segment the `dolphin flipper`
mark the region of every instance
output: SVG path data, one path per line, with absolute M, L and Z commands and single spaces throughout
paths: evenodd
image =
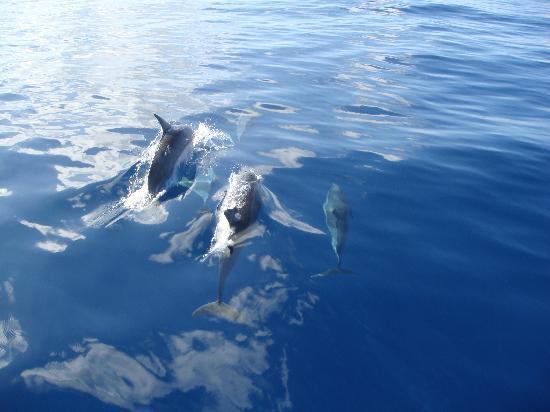
M 193 185 L 188 190 L 194 192 L 203 199 L 203 202 L 206 202 L 209 196 L 212 184 L 216 178 L 216 176 L 212 168 L 210 167 L 205 172 L 201 171 L 195 178 Z
M 235 322 L 238 318 L 240 314 L 236 309 L 227 304 L 222 302 L 215 301 L 204 305 L 196 309 L 192 314 L 192 316 L 210 315 L 230 321 Z
M 260 194 L 262 198 L 262 201 L 268 212 L 268 214 L 272 219 L 285 226 L 294 228 L 309 233 L 322 235 L 324 232 L 306 223 L 293 218 L 284 208 L 276 195 L 264 186 L 261 186 Z
M 262 237 L 266 231 L 266 227 L 257 222 L 237 234 L 232 236 L 230 240 L 231 247 L 241 247 L 245 245 L 250 240 L 256 237 Z

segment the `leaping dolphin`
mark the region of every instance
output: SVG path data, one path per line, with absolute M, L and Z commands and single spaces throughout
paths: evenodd
M 345 245 L 348 228 L 348 219 L 351 214 L 351 210 L 340 187 L 336 184 L 332 183 L 328 191 L 323 207 L 327 227 L 331 236 L 331 242 L 332 248 L 337 258 L 337 266 L 319 274 L 313 275 L 313 277 L 320 277 L 340 273 L 355 273 L 350 270 L 341 267 L 342 259 L 342 251 Z
M 196 166 L 193 160 L 193 130 L 186 126 L 172 125 L 156 114 L 154 114 L 162 129 L 162 135 L 150 167 L 147 179 L 147 185 L 149 193 L 153 196 L 157 196 L 160 192 L 165 192 L 162 196 L 165 198 L 174 197 L 186 191 L 191 186 L 196 174 Z M 179 167 L 183 167 L 183 176 L 177 184 L 177 194 L 170 185 L 170 182 L 175 170 Z

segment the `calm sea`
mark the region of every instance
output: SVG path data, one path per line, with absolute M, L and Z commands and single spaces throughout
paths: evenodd
M 549 411 L 550 402 L 550 4 L 544 1 L 290 1 L 3 1 L 0 5 L 0 411 L 234 411 Z M 276 196 L 260 210 L 255 235 L 241 249 L 223 290 L 223 300 L 238 312 L 238 318 L 191 315 L 196 308 L 217 298 L 217 260 L 201 261 L 212 240 L 217 200 L 232 172 L 246 165 L 262 175 L 262 185 Z M 153 113 L 193 127 L 204 142 L 208 161 L 200 177 L 201 185 L 182 199 L 143 204 L 142 179 L 160 130 Z M 350 211 L 341 265 L 353 272 L 311 277 L 337 265 L 323 206 L 332 183 L 339 186 Z M 289 220 L 302 222 L 302 230 L 272 218 L 268 210 L 275 203 Z

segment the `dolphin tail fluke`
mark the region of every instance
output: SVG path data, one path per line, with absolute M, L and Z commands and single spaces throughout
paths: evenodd
M 156 114 L 154 114 L 154 115 L 158 121 L 162 129 L 163 133 L 167 133 L 171 128 L 171 125 L 164 119 L 158 115 Z
M 357 273 L 350 269 L 344 268 L 338 266 L 338 267 L 331 268 L 321 273 L 311 275 L 311 278 L 315 278 L 324 277 L 341 274 L 344 274 L 357 275 Z
M 198 308 L 193 312 L 192 316 L 196 316 L 209 315 L 227 320 L 233 322 L 237 320 L 239 316 L 239 312 L 234 308 L 227 304 L 222 302 L 215 301 L 204 305 Z

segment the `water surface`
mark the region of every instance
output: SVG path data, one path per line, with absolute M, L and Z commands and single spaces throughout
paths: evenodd
M 297 410 L 542 411 L 550 409 L 550 302 L 550 190 L 548 4 L 537 1 L 467 2 L 401 1 L 240 1 L 137 2 L 75 1 L 65 5 L 50 1 L 4 1 L 0 8 L 0 404 L 3 410 L 105 410 Z M 226 283 L 225 300 L 241 311 L 238 321 L 190 316 L 195 309 L 216 298 L 217 267 L 199 260 L 210 244 L 213 229 L 206 216 L 216 208 L 214 196 L 239 164 L 254 167 L 291 216 L 326 232 L 322 235 L 293 229 L 260 214 L 263 233 L 243 248 Z M 88 215 L 127 196 L 136 163 L 143 162 L 159 131 L 153 113 L 200 128 L 206 140 L 217 137 L 224 143 L 212 149 L 212 183 L 203 190 L 102 226 L 89 225 Z M 357 274 L 315 278 L 310 277 L 335 265 L 322 204 L 332 183 L 339 184 L 352 210 L 342 264 Z

